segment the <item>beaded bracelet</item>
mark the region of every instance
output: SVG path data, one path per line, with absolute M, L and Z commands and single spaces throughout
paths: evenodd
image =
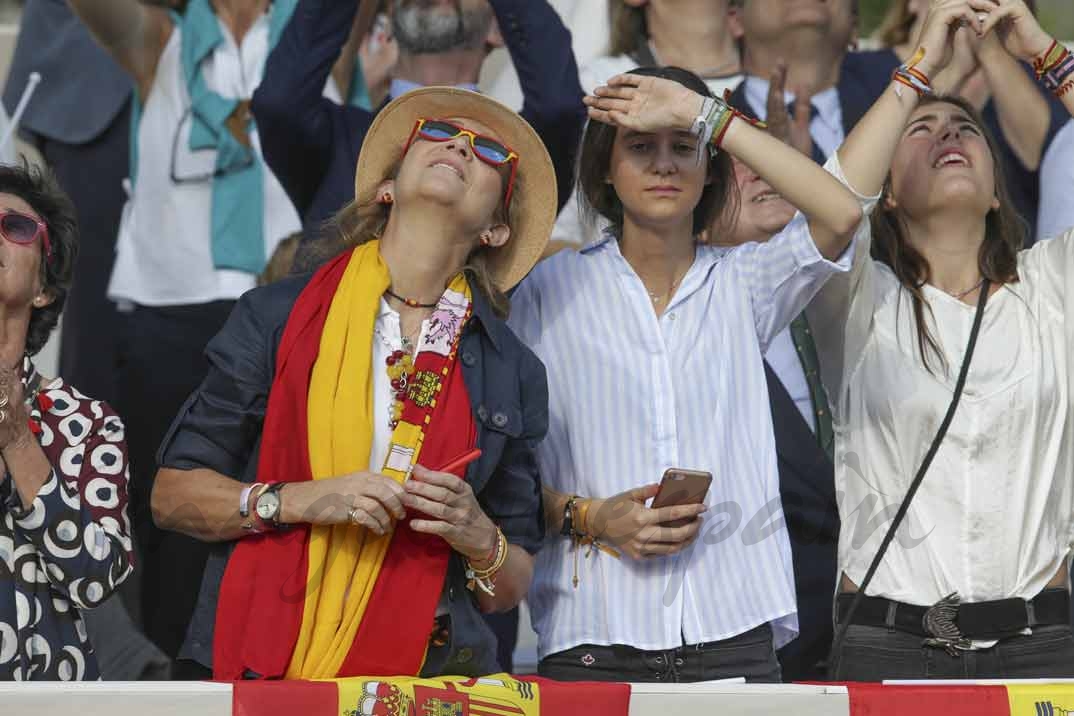
M 702 147 L 709 147 L 710 155 L 714 156 L 721 148 L 723 139 L 733 119 L 737 118 L 745 120 L 753 126 L 764 130 L 767 125 L 763 122 L 752 118 L 741 112 L 730 104 L 730 90 L 725 90 L 724 98 L 712 97 L 703 97 L 701 112 L 695 119 L 690 131 L 698 138 L 698 161 L 700 161 Z

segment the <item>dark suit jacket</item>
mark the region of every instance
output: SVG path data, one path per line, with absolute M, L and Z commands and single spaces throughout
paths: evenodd
M 358 3 L 353 0 L 301 0 L 279 43 L 267 61 L 263 80 L 253 97 L 252 110 L 257 121 L 263 155 L 302 216 L 308 239 L 314 237 L 321 223 L 354 198 L 354 176 L 361 144 L 376 114 L 360 108 L 338 105 L 321 96 L 335 59 L 349 34 Z M 532 125 L 544 141 L 555 166 L 561 207 L 571 193 L 574 159 L 586 117 L 569 31 L 546 0 L 490 0 L 520 81 L 525 99 L 520 114 Z
M 901 63 L 889 50 L 881 51 L 864 51 L 847 53 L 843 61 L 837 86 L 842 112 L 844 133 L 848 134 L 889 85 L 893 71 Z M 745 97 L 745 81 L 735 89 L 731 96 L 731 105 L 754 118 L 759 117 L 758 108 L 753 108 Z
M 88 31 L 63 0 L 27 0 L 23 11 L 17 43 L 3 96 L 3 103 L 10 116 L 15 109 L 31 72 L 39 72 L 42 77 L 21 121 L 21 127 L 50 139 L 70 144 L 83 144 L 99 136 L 115 119 L 124 108 L 132 90 L 131 79 L 95 41 Z
M 812 431 L 774 371 L 764 363 L 773 421 L 782 501 L 792 549 L 800 631 L 799 637 L 781 649 L 779 655 L 785 681 L 824 680 L 827 675 L 820 664 L 826 660 L 833 636 L 832 607 L 836 581 L 839 522 L 832 463 L 819 445 Z

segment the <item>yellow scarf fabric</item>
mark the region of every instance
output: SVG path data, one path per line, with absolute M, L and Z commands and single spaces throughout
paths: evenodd
M 372 241 L 355 248 L 329 309 L 310 383 L 308 402 L 309 452 L 313 480 L 328 479 L 368 469 L 373 431 L 373 371 L 384 367 L 371 365 L 374 325 L 383 293 L 390 287 L 391 276 L 379 252 L 379 241 Z M 307 586 L 301 630 L 285 677 L 289 679 L 322 679 L 336 676 L 353 643 L 391 541 L 391 533 L 380 536 L 352 524 L 312 527 L 309 540 Z M 413 464 L 418 461 L 423 435 L 421 428 L 401 421 L 393 433 L 392 442 L 413 449 Z M 449 288 L 470 297 L 468 283 L 460 273 Z M 403 484 L 408 472 L 384 468 L 381 472 Z

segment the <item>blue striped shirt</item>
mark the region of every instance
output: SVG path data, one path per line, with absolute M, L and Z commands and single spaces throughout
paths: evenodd
M 693 264 L 661 318 L 656 316 L 646 289 L 609 234 L 580 252 L 563 251 L 538 265 L 512 298 L 511 326 L 547 365 L 551 419 L 547 437 L 537 451 L 544 484 L 562 493 L 605 498 L 658 480 L 668 467 L 704 470 L 714 474 L 703 525 L 695 544 L 677 556 L 636 561 L 624 555 L 619 561 L 600 552 L 578 559 L 580 586 L 571 586 L 575 561 L 568 539 L 552 535 L 537 558 L 535 579 L 528 597 L 542 657 L 582 644 L 626 644 L 647 651 L 726 639 L 770 621 L 777 648 L 797 635 L 797 618 L 791 552 L 783 521 L 773 432 L 762 359 L 770 341 L 798 314 L 831 274 L 849 269 L 850 250 L 834 265 L 819 254 L 801 215 L 768 244 L 748 244 L 732 249 L 698 246 Z

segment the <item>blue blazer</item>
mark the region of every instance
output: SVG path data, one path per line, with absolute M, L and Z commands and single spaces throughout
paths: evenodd
M 9 115 L 14 111 L 32 71 L 43 75 L 21 121 L 21 127 L 50 139 L 70 144 L 84 144 L 99 136 L 115 119 L 124 108 L 133 88 L 131 79 L 95 41 L 88 31 L 63 0 L 27 0 L 23 10 L 17 43 L 3 96 L 3 103 Z
M 268 58 L 262 82 L 253 97 L 252 108 L 258 126 L 263 155 L 302 216 L 307 239 L 315 238 L 322 223 L 354 198 L 354 181 L 359 149 L 376 113 L 355 107 L 339 105 L 323 97 L 323 88 L 351 29 L 358 2 L 334 0 L 301 0 L 277 47 Z M 573 163 L 586 118 L 570 34 L 547 0 L 490 0 L 523 89 L 524 103 L 520 113 L 542 137 L 555 167 L 561 207 L 572 191 Z
M 837 576 L 837 546 L 840 523 L 834 485 L 834 470 L 832 462 L 818 444 L 817 439 L 778 377 L 766 362 L 765 370 L 773 422 L 781 496 L 792 553 L 799 622 L 799 636 L 778 652 L 785 682 L 827 679 L 824 666 L 833 638 L 832 606 Z

